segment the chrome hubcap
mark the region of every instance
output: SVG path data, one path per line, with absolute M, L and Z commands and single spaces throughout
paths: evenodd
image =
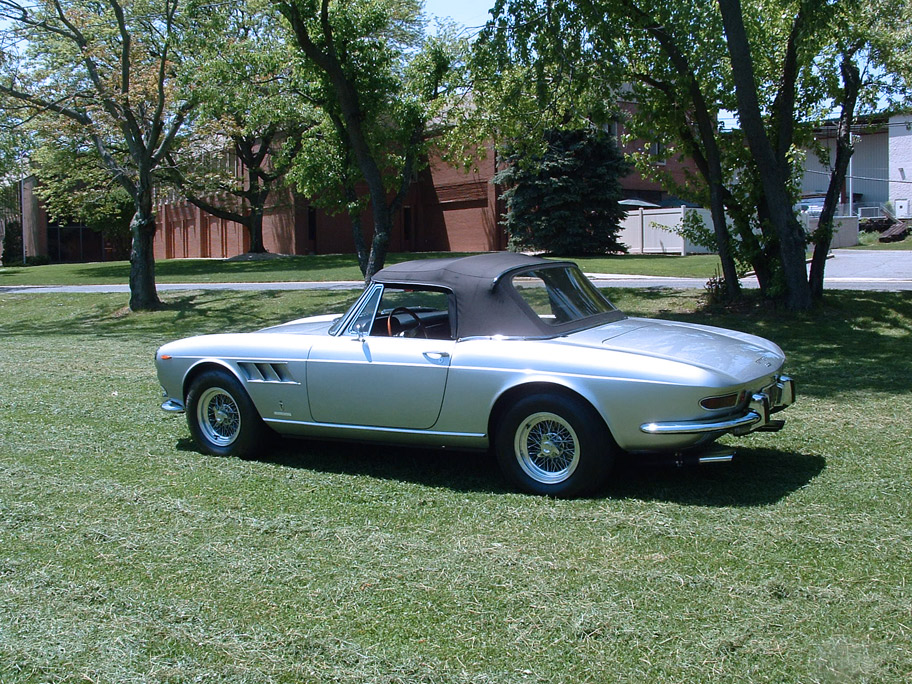
M 561 416 L 548 412 L 540 412 L 529 417 L 520 427 L 516 434 L 514 445 L 514 450 L 519 464 L 523 471 L 537 482 L 544 484 L 554 484 L 562 482 L 572 475 L 579 463 L 580 451 L 578 438 L 572 427 Z
M 203 434 L 211 442 L 219 446 L 228 446 L 236 440 L 240 432 L 241 423 L 239 407 L 232 396 L 222 388 L 208 388 L 199 399 L 197 411 L 197 420 Z

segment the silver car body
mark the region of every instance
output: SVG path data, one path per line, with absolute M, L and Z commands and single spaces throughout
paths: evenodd
M 252 333 L 205 335 L 169 343 L 157 351 L 156 364 L 167 411 L 182 412 L 193 379 L 206 369 L 221 369 L 240 381 L 265 423 L 277 433 L 306 437 L 363 440 L 427 446 L 484 449 L 491 444 L 504 405 L 532 392 L 570 393 L 588 403 L 603 420 L 617 446 L 628 452 L 682 452 L 699 449 L 725 434 L 744 434 L 757 430 L 776 431 L 783 424 L 770 416 L 794 401 L 794 383 L 781 372 L 786 357 L 777 345 L 757 336 L 708 326 L 607 314 L 555 334 L 518 335 L 505 323 L 506 335 L 495 325 L 484 335 L 485 320 L 473 321 L 466 307 L 473 306 L 471 290 L 461 292 L 430 274 L 398 278 L 396 269 L 371 283 L 347 314 L 305 318 Z M 378 305 L 387 290 L 410 291 L 417 281 L 448 298 L 450 335 L 409 337 L 392 332 L 399 320 L 432 315 L 427 312 L 403 314 L 384 310 Z M 484 272 L 487 267 L 517 279 L 546 261 L 516 255 L 480 255 L 467 265 Z M 506 311 L 523 305 L 506 300 Z M 521 315 L 548 319 L 528 310 Z M 488 292 L 488 285 L 477 285 L 478 292 Z M 464 267 L 457 258 L 449 268 Z

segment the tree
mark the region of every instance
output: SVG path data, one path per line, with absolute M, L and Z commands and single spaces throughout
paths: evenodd
M 823 86 L 837 108 L 835 158 L 829 159 L 829 150 L 819 152 L 820 160 L 831 165 L 830 180 L 816 231 L 809 237 L 814 246 L 809 277 L 811 295 L 816 299 L 822 297 L 825 264 L 834 229 L 833 218 L 844 187 L 850 159 L 854 151 L 854 132 L 858 130 L 858 115 L 876 112 L 886 99 L 892 107 L 907 108 L 912 100 L 909 85 L 912 80 L 912 4 L 906 0 L 870 0 L 864 3 L 844 3 L 833 8 L 832 22 L 840 28 L 833 42 L 824 49 L 816 62 Z M 887 31 L 884 25 L 883 17 L 893 15 L 896 19 Z
M 806 236 L 794 213 L 799 150 L 812 142 L 813 127 L 829 116 L 833 103 L 851 106 L 850 89 L 833 87 L 832 67 L 863 55 L 885 65 L 883 45 L 908 55 L 908 35 L 895 45 L 892 39 L 873 41 L 870 36 L 886 28 L 856 21 L 863 4 L 855 0 L 781 0 L 775 4 L 734 0 L 689 0 L 669 5 L 652 0 L 621 0 L 611 3 L 594 0 L 556 3 L 527 0 L 504 0 L 494 10 L 500 13 L 488 28 L 508 26 L 540 42 L 550 35 L 546 48 L 536 47 L 530 63 L 549 59 L 550 66 L 564 45 L 587 44 L 591 58 L 576 65 L 573 77 L 578 87 L 612 96 L 621 82 L 632 83 L 638 106 L 628 128 L 643 135 L 658 131 L 674 143 L 671 147 L 693 158 L 699 175 L 691 178 L 682 192 L 709 204 L 727 283 L 735 283 L 732 263 L 725 251 L 752 262 L 765 295 L 782 298 L 794 309 L 810 307 L 812 291 L 805 272 Z M 737 131 L 721 131 L 717 117 L 723 110 L 736 111 L 740 125 Z M 828 239 L 826 225 L 811 240 L 822 246 Z M 723 208 L 736 229 L 736 240 L 729 238 Z M 875 78 L 865 84 L 869 94 L 880 88 Z M 834 185 L 839 187 L 839 162 L 834 169 Z M 823 259 L 814 273 L 822 280 Z
M 304 145 L 305 158 L 296 175 L 303 190 L 308 191 L 312 185 L 324 185 L 328 171 L 349 200 L 349 208 L 357 204 L 356 183 L 366 184 L 373 221 L 373 236 L 369 254 L 361 242 L 359 258 L 365 278 L 369 279 L 384 263 L 394 215 L 400 207 L 434 132 L 430 129 L 450 90 L 454 51 L 451 41 L 424 36 L 420 0 L 282 0 L 276 5 L 287 22 L 299 54 L 301 92 L 324 116 L 319 136 Z M 324 178 L 314 178 L 307 170 L 324 168 Z
M 126 4 L 116 0 L 53 0 L 36 6 L 13 0 L 2 0 L 0 17 L 8 26 L 3 30 L 4 52 L 0 90 L 6 109 L 20 107 L 52 130 L 65 121 L 81 130 L 94 146 L 104 168 L 132 199 L 135 211 L 131 222 L 130 308 L 134 310 L 159 308 L 160 304 L 155 286 L 153 244 L 155 225 L 153 206 L 154 173 L 164 160 L 196 99 L 176 96 L 173 81 L 182 58 L 182 38 L 199 33 L 188 30 L 194 11 L 184 12 L 178 0 L 140 0 Z
M 543 154 L 529 157 L 521 147 L 510 150 L 502 157 L 503 167 L 493 180 L 506 186 L 503 196 L 508 206 L 504 221 L 511 248 L 517 250 L 540 250 L 559 255 L 597 254 L 626 251 L 617 239 L 619 225 L 626 212 L 619 204 L 622 195 L 619 178 L 627 172 L 628 168 L 612 137 L 596 129 L 558 130 L 548 131 L 545 137 L 546 149 Z
M 32 164 L 36 168 L 40 182 L 35 188 L 50 218 L 58 223 L 72 221 L 83 224 L 125 249 L 129 244 L 130 226 L 134 211 L 134 203 L 123 187 L 113 180 L 100 162 L 97 151 L 90 141 L 80 138 L 78 129 L 65 136 L 58 136 L 53 139 L 40 141 L 32 154 Z
M 194 94 L 198 103 L 178 149 L 169 154 L 169 177 L 193 204 L 215 216 L 242 224 L 249 233 L 251 254 L 266 252 L 263 240 L 263 219 L 267 202 L 290 168 L 300 147 L 303 132 L 314 125 L 309 105 L 300 101 L 290 83 L 289 47 L 282 38 L 277 17 L 268 5 L 258 0 L 243 0 L 217 18 L 220 40 L 205 43 L 188 61 L 183 88 Z M 241 161 L 244 170 L 239 174 L 233 159 Z
M 495 19 L 489 23 L 477 42 L 474 80 L 494 86 L 478 100 L 484 113 L 477 118 L 496 121 L 493 128 L 514 132 L 516 118 L 526 127 L 529 121 L 580 120 L 603 124 L 611 120 L 623 120 L 628 131 L 647 139 L 678 140 L 668 148 L 692 155 L 704 180 L 675 188 L 677 194 L 709 205 L 728 292 L 732 297 L 738 294 L 738 281 L 721 188 L 722 170 L 716 124 L 718 100 L 703 95 L 704 75 L 713 69 L 690 48 L 701 43 L 707 24 L 712 25 L 712 14 L 699 7 L 670 7 L 665 3 L 649 3 L 646 8 L 626 0 L 611 4 L 598 2 L 554 3 L 523 0 L 505 0 L 494 6 Z M 655 156 L 644 154 L 634 158 L 643 175 L 658 178 L 669 185 L 672 178 L 662 173 Z M 631 98 L 631 87 L 639 108 L 632 116 L 619 110 L 617 100 Z M 671 28 L 675 21 L 687 25 L 687 42 L 680 42 Z M 517 117 L 519 106 L 528 109 L 531 104 L 539 113 L 524 111 Z

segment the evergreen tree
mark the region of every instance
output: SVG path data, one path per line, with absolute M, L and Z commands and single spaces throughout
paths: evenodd
M 507 231 L 510 250 L 543 251 L 558 255 L 600 254 L 627 251 L 616 237 L 625 213 L 618 201 L 623 197 L 619 179 L 628 173 L 628 166 L 611 136 L 593 129 L 564 130 L 554 129 L 545 133 L 545 147 L 541 154 L 529 156 L 523 151 L 527 146 L 508 146 L 503 157 L 506 166 L 495 176 L 494 181 L 507 187 L 503 195 L 508 208 L 502 222 Z

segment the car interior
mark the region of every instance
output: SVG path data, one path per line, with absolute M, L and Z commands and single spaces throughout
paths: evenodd
M 370 336 L 409 337 L 421 337 L 431 339 L 452 339 L 450 295 L 444 291 L 434 290 L 417 290 L 386 287 L 371 327 Z

